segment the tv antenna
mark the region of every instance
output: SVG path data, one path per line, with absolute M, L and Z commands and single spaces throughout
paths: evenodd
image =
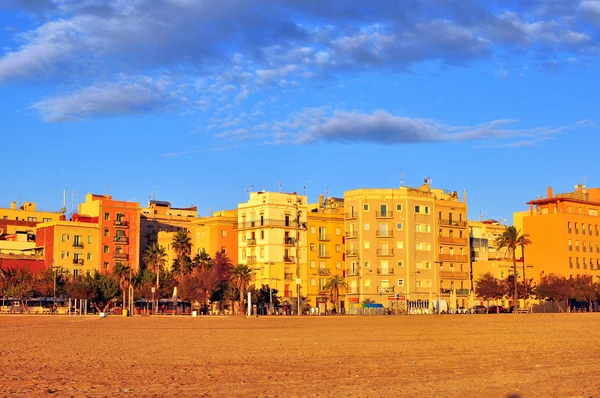
M 400 180 L 400 185 L 401 187 L 404 186 L 404 179 L 403 168 L 401 165 L 400 169 L 401 167 Z
M 279 182 L 279 191 L 281 194 L 282 190 L 282 184 L 283 186 L 282 181 L 281 179 Z

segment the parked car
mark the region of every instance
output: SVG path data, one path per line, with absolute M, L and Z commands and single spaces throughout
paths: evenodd
M 487 308 L 485 306 L 481 305 L 477 305 L 473 307 L 470 310 L 472 314 L 484 314 L 487 312 Z
M 458 314 L 467 314 L 468 312 L 467 308 L 462 306 L 458 308 L 456 312 Z
M 492 314 L 499 313 L 506 313 L 507 311 L 504 307 L 500 306 L 490 306 L 488 309 L 488 313 Z

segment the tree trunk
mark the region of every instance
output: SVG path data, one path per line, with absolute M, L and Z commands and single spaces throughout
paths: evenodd
M 240 288 L 240 294 L 239 307 L 240 315 L 243 316 L 244 316 L 245 311 L 243 310 L 245 309 L 244 304 L 244 292 L 243 288 Z
M 525 262 L 525 251 L 524 246 L 521 247 L 522 251 L 523 269 L 523 280 L 525 284 L 526 278 L 525 271 L 526 267 Z
M 517 272 L 516 261 L 516 257 L 514 251 L 513 252 L 513 264 L 514 284 L 514 293 L 513 298 L 514 310 L 514 314 L 518 314 L 518 292 L 517 288 L 518 284 Z

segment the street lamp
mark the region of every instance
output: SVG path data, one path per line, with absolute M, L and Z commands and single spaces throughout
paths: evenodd
M 300 261 L 299 238 L 300 230 L 304 228 L 301 227 L 301 216 L 302 212 L 299 210 L 299 206 L 301 203 L 301 199 L 296 196 L 296 202 L 294 205 L 296 212 L 296 288 L 298 297 L 297 298 L 297 308 L 298 316 L 301 316 L 301 284 L 300 265 Z
M 53 271 L 54 271 L 53 290 L 53 311 L 56 311 L 56 286 L 57 272 L 60 267 L 58 266 L 52 266 Z
M 271 283 L 272 279 L 272 266 L 276 263 L 272 262 L 264 262 L 266 263 L 264 264 L 269 266 L 269 287 L 270 301 L 269 308 L 271 315 L 273 312 L 273 306 L 272 287 Z

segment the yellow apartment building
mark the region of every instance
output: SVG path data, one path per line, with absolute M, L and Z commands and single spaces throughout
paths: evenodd
M 283 303 L 287 303 L 296 306 L 298 296 L 296 288 L 300 287 L 300 295 L 306 297 L 308 292 L 307 245 L 307 207 L 306 196 L 295 193 L 267 192 L 250 192 L 249 201 L 238 204 L 238 262 L 247 265 L 255 271 L 255 278 L 254 283 L 259 288 L 261 284 L 269 285 L 278 290 Z
M 308 236 L 308 271 L 309 277 L 307 289 L 307 299 L 311 307 L 318 307 L 322 313 L 327 309 L 332 309 L 330 294 L 326 291 L 325 287 L 331 277 L 335 275 L 344 276 L 345 264 L 345 234 L 344 203 L 343 199 L 330 197 L 326 199 L 320 194 L 318 203 L 309 205 L 307 216 Z M 338 311 L 346 309 L 345 296 L 345 291 L 340 291 L 340 307 Z
M 44 246 L 44 262 L 47 267 L 52 266 L 57 266 L 69 271 L 72 275 L 82 275 L 90 273 L 96 270 L 102 270 L 101 249 L 102 245 L 101 240 L 101 228 L 99 224 L 95 222 L 65 221 L 56 221 L 38 224 L 36 238 L 37 246 Z
M 346 279 L 349 287 L 347 297 L 350 314 L 366 300 L 382 304 L 385 308 L 406 308 L 406 302 L 426 301 L 440 298 L 448 300 L 452 294 L 456 294 L 458 305 L 465 305 L 470 287 L 466 194 L 460 202 L 458 192 L 431 188 L 430 180 L 426 179 L 424 184 L 417 189 L 403 186 L 398 189 L 360 189 L 344 192 L 346 235 Z
M 0 208 L 0 220 L 9 220 L 30 222 L 34 223 L 39 222 L 47 222 L 58 221 L 64 214 L 64 209 L 56 212 L 46 211 L 40 211 L 36 209 L 36 202 L 26 202 L 18 207 L 16 202 L 12 202 L 10 208 Z
M 180 230 L 190 231 L 190 222 L 198 218 L 197 207 L 193 205 L 186 208 L 178 208 L 172 207 L 170 202 L 164 201 L 150 200 L 147 207 L 140 209 L 140 238 L 139 255 L 142 260 L 145 252 L 152 244 L 158 242 L 158 236 L 159 232 L 176 232 Z
M 192 256 L 197 255 L 203 250 L 212 258 L 219 252 L 227 255 L 234 266 L 238 263 L 238 236 L 237 232 L 238 213 L 237 209 L 214 212 L 211 216 L 198 218 L 191 221 L 190 226 L 192 245 Z
M 547 197 L 526 202 L 530 206 L 528 215 L 522 217 L 523 231 L 528 234 L 532 242 L 525 250 L 525 262 L 527 266 L 527 278 L 533 278 L 536 283 L 541 277 L 552 273 L 562 275 L 568 278 L 583 275 L 600 276 L 600 188 L 587 188 L 581 184 L 577 184 L 573 192 L 554 194 L 552 188 L 548 188 Z
M 177 235 L 177 232 L 173 232 L 159 231 L 157 238 L 157 245 L 165 250 L 165 257 L 164 270 L 171 271 L 173 263 L 176 258 L 175 250 L 174 250 L 172 245 L 174 237 Z

